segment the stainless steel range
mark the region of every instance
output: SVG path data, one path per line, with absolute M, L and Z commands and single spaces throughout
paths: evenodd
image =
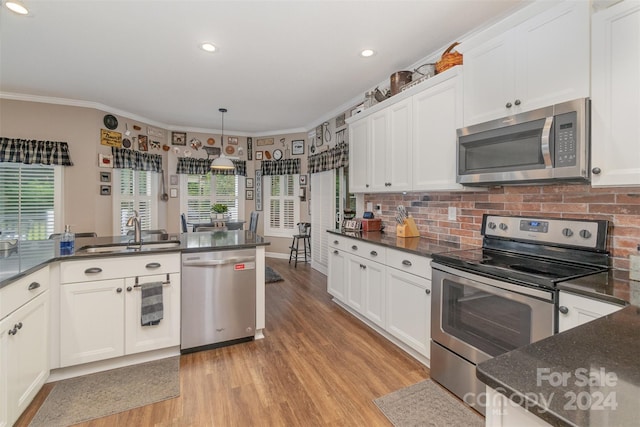
M 485 386 L 476 378 L 475 368 L 478 363 L 514 349 L 557 333 L 558 293 L 556 283 L 608 270 L 609 255 L 606 249 L 608 222 L 603 220 L 583 220 L 490 215 L 484 214 L 482 226 L 483 248 L 432 255 L 432 307 L 431 378 L 440 383 L 480 412 L 484 414 L 484 401 L 476 399 L 485 391 Z

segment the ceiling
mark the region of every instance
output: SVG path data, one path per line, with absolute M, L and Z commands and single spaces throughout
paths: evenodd
M 314 1 L 193 1 L 181 0 L 90 1 L 22 0 L 31 11 L 27 17 L 19 16 L 2 7 L 0 11 L 0 91 L 4 94 L 22 94 L 90 102 L 152 121 L 174 130 L 206 130 L 221 129 L 219 107 L 226 107 L 225 130 L 247 135 L 305 131 L 354 105 L 355 101 L 396 71 L 404 69 L 476 28 L 524 5 L 522 0 Z M 215 53 L 204 52 L 198 45 L 209 40 L 219 48 Z M 369 58 L 361 58 L 358 53 L 365 48 L 375 49 L 376 54 Z

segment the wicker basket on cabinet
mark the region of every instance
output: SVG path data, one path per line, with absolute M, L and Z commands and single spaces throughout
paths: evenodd
M 455 42 L 445 50 L 440 60 L 436 62 L 435 69 L 438 74 L 454 66 L 463 64 L 463 55 L 456 51 L 451 52 L 453 48 L 460 44 L 459 42 Z

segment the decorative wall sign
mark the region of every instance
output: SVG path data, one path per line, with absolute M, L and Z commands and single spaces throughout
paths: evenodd
M 177 145 L 186 146 L 186 142 L 187 136 L 186 132 L 172 132 L 172 145 Z
M 248 137 L 247 140 L 247 158 L 248 160 L 252 160 L 253 158 L 253 149 L 252 151 L 253 146 L 252 141 L 252 137 Z
M 159 141 L 151 141 L 150 140 L 149 145 L 150 148 L 159 150 L 161 146 L 161 145 Z
M 306 202 L 306 187 L 300 187 L 299 189 L 299 193 L 300 201 L 304 202 L 305 200 Z
M 238 145 L 238 138 L 236 137 L 228 137 L 228 144 L 233 145 Z
M 252 190 L 246 190 L 246 195 L 245 199 L 248 200 L 253 200 L 254 198 L 254 191 Z
M 345 119 L 346 113 L 342 113 L 341 115 L 337 116 L 335 120 L 335 124 L 336 128 L 338 128 L 344 126 L 346 123 Z
M 170 197 L 173 198 L 177 198 L 178 196 L 178 189 L 176 188 L 170 188 Z
M 301 174 L 299 177 L 299 183 L 301 186 L 305 186 L 307 183 L 307 175 L 305 174 Z
M 145 135 L 138 135 L 138 150 L 141 151 L 148 151 L 148 137 Z
M 255 173 L 256 176 L 255 181 L 255 210 L 257 211 L 261 211 L 263 210 L 262 205 L 262 171 L 260 170 L 256 170 Z
M 110 146 L 120 148 L 122 145 L 122 135 L 120 132 L 110 131 L 105 129 L 101 129 L 101 145 Z
M 336 144 L 339 144 L 345 142 L 345 139 L 346 129 L 342 129 L 342 130 L 336 132 Z
M 304 155 L 305 151 L 304 149 L 304 145 L 305 141 L 303 140 L 293 140 L 292 143 L 292 154 L 295 155 Z
M 245 186 L 247 189 L 255 187 L 254 186 L 254 179 L 252 178 L 246 178 L 245 181 Z
M 255 159 L 258 160 L 262 160 L 263 158 L 263 151 L 256 151 L 255 155 Z
M 111 186 L 109 185 L 101 185 L 100 188 L 100 195 L 107 196 L 111 195 Z
M 274 138 L 260 138 L 258 139 L 257 140 L 257 146 L 261 146 L 272 145 L 274 144 Z
M 170 175 L 170 185 L 178 185 L 178 175 Z
M 113 155 L 111 154 L 99 154 L 99 167 L 112 168 L 113 168 Z
M 147 135 L 153 137 L 159 138 L 161 139 L 165 137 L 165 133 L 164 130 L 157 128 L 149 126 L 147 128 Z

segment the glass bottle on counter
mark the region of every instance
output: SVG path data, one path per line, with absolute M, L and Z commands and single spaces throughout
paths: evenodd
M 75 241 L 75 237 L 74 233 L 72 233 L 70 229 L 70 225 L 65 225 L 65 230 L 60 239 L 60 255 L 72 255 L 74 252 Z

